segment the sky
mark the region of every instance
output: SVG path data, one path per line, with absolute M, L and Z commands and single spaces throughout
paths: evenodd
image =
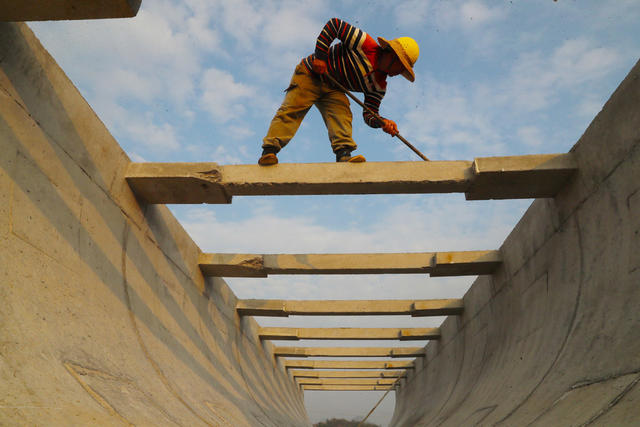
M 281 102 L 296 64 L 314 49 L 316 38 L 329 18 L 339 17 L 377 38 L 413 37 L 421 47 L 413 84 L 399 76 L 391 78 L 379 113 L 397 122 L 401 134 L 432 160 L 471 160 L 475 157 L 567 152 L 574 144 L 640 56 L 640 2 L 635 0 L 444 1 L 416 0 L 390 2 L 356 1 L 144 0 L 138 16 L 132 19 L 33 23 L 29 25 L 76 85 L 133 161 L 184 162 L 211 161 L 221 164 L 255 164 L 261 152 L 261 140 Z M 231 205 L 170 206 L 172 211 L 204 252 L 277 253 L 423 252 L 498 249 L 532 200 L 467 202 L 461 194 L 447 195 L 399 195 L 236 197 Z M 273 276 L 266 279 L 230 279 L 226 280 L 239 298 L 310 299 L 417 299 L 462 297 L 475 278 L 432 278 L 421 275 L 366 275 L 358 276 Z M 312 423 L 332 417 L 362 418 L 382 396 L 381 392 L 305 392 L 305 401 Z M 333 162 L 334 158 L 320 114 L 312 108 L 294 139 L 278 156 L 282 163 Z M 352 102 L 354 138 L 367 161 L 422 161 L 397 139 L 364 124 L 359 106 Z M 256 318 L 262 326 L 348 326 L 423 327 L 438 326 L 443 319 L 394 317 Z M 391 392 L 369 420 L 386 426 L 393 413 L 394 397 Z M 296 346 L 339 346 L 346 342 L 299 341 Z M 362 341 L 354 345 L 374 346 L 427 344 Z

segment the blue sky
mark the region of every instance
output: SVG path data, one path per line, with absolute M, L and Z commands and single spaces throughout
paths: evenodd
M 354 1 L 145 0 L 136 19 L 121 20 L 36 23 L 30 25 L 134 161 L 213 161 L 223 164 L 256 163 L 262 139 L 299 59 L 313 51 L 316 37 L 329 17 L 340 17 L 375 37 L 412 36 L 422 50 L 415 67 L 416 83 L 409 83 L 400 76 L 389 79 L 388 91 L 381 107 L 381 114 L 396 121 L 402 134 L 432 160 L 468 160 L 482 156 L 567 152 L 640 56 L 640 2 L 628 0 L 558 1 Z M 378 195 L 374 196 L 239 197 L 226 206 L 173 206 L 172 210 L 203 251 L 257 253 L 390 252 L 498 249 L 531 201 L 465 201 L 462 195 Z M 240 298 L 348 299 L 461 297 L 474 278 L 438 278 L 386 275 L 382 276 L 272 277 L 265 279 L 233 279 L 227 280 Z M 379 398 L 379 393 L 307 392 L 305 398 L 313 422 L 329 417 L 362 418 Z M 320 115 L 315 109 L 310 112 L 293 141 L 279 154 L 280 162 L 330 162 L 334 160 Z M 355 140 L 369 161 L 421 161 L 399 141 L 363 124 L 359 107 L 353 103 Z M 370 318 L 257 319 L 263 325 L 329 326 L 437 326 L 442 319 Z M 385 425 L 394 409 L 392 394 L 370 419 Z M 345 345 L 331 342 L 303 342 L 299 345 Z M 388 345 L 380 342 L 361 342 L 356 345 Z

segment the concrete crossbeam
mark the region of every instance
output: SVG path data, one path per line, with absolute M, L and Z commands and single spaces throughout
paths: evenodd
M 460 315 L 463 311 L 463 299 L 413 300 L 261 300 L 251 299 L 249 300 L 237 300 L 236 309 L 240 316 L 265 316 L 286 317 L 290 315 L 394 315 L 431 316 Z
M 411 357 L 425 357 L 424 347 L 274 347 L 274 355 L 278 356 L 295 357 L 390 357 L 394 358 Z
M 128 166 L 127 180 L 131 188 L 141 200 L 151 204 L 230 203 L 234 195 L 294 195 L 361 194 L 464 193 L 469 200 L 550 197 L 557 193 L 567 179 L 576 169 L 576 164 L 571 154 L 477 158 L 473 161 L 387 162 L 369 162 L 358 164 L 336 163 L 280 164 L 269 167 L 254 165 L 230 165 L 222 166 L 215 163 L 133 163 Z
M 473 166 L 473 173 L 474 177 L 469 188 L 466 192 L 466 200 L 473 200 L 554 197 L 577 168 L 577 163 L 572 153 L 562 154 L 475 158 Z
M 0 4 L 0 21 L 30 21 L 63 20 L 94 19 L 134 17 L 137 13 L 141 4 L 141 0 L 23 0 L 2 0 Z
M 440 333 L 439 328 L 300 328 L 278 327 L 260 327 L 258 334 L 260 339 L 271 340 L 298 340 L 302 339 L 317 340 L 399 340 L 403 341 L 416 340 L 425 340 L 440 339 Z
M 292 369 L 290 372 L 294 378 L 397 378 L 406 376 L 406 371 L 339 371 L 317 370 Z
M 283 365 L 287 368 L 316 369 L 355 369 L 359 370 L 366 369 L 374 369 L 378 370 L 383 369 L 390 369 L 394 370 L 401 369 L 413 369 L 414 365 L 413 361 L 341 361 L 309 360 L 297 360 L 283 359 Z
M 500 251 L 490 250 L 481 251 L 402 253 L 334 254 L 250 254 L 204 253 L 199 256 L 199 266 L 205 276 L 232 277 L 264 277 L 275 274 L 430 274 L 434 276 L 451 276 L 492 274 L 502 261 Z
M 302 388 L 303 390 L 326 391 L 386 391 L 394 388 L 390 386 L 372 385 L 371 386 L 363 385 L 303 385 Z
M 382 385 L 389 386 L 394 384 L 398 379 L 392 378 L 386 379 L 364 378 L 355 379 L 353 378 L 340 378 L 326 379 L 306 378 L 298 379 L 297 382 L 300 385 Z

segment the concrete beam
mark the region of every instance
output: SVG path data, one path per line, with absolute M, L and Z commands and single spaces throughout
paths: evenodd
M 298 340 L 302 339 L 319 340 L 399 340 L 403 341 L 416 340 L 425 340 L 440 339 L 440 333 L 439 328 L 300 328 L 278 327 L 260 327 L 258 333 L 260 339 L 271 340 Z
M 388 386 L 373 385 L 369 386 L 365 385 L 359 386 L 361 385 L 303 385 L 302 388 L 303 390 L 326 391 L 386 391 L 392 389 L 392 387 Z
M 199 266 L 205 276 L 230 277 L 266 277 L 273 274 L 430 274 L 434 276 L 452 276 L 492 274 L 502 261 L 500 251 L 491 250 L 481 251 L 445 252 L 405 253 L 332 254 L 250 254 L 204 253 L 199 256 Z
M 473 165 L 473 179 L 466 193 L 466 200 L 530 198 L 554 197 L 562 187 L 567 180 L 577 169 L 577 163 L 572 153 L 560 154 L 475 158 Z
M 295 357 L 390 357 L 394 358 L 409 357 L 425 357 L 424 347 L 274 347 L 274 355 L 278 356 Z
M 334 163 L 280 164 L 269 167 L 254 165 L 233 165 L 221 166 L 215 163 L 130 163 L 127 173 L 127 180 L 131 188 L 143 202 L 154 204 L 209 203 L 230 203 L 233 195 L 311 195 L 334 194 L 397 194 L 420 193 L 465 193 L 468 199 L 493 199 L 550 197 L 556 194 L 577 167 L 571 154 L 554 154 L 506 157 L 476 158 L 473 163 L 469 161 L 391 162 L 369 162 L 358 164 Z
M 330 379 L 303 378 L 296 381 L 300 385 L 380 385 L 389 386 L 394 384 L 398 380 L 395 378 L 384 379 L 368 378 L 336 378 Z
M 312 370 L 293 369 L 289 371 L 294 378 L 397 378 L 406 376 L 406 371 L 343 371 Z
M 431 316 L 460 315 L 463 311 L 463 299 L 413 300 L 265 300 L 249 299 L 247 300 L 237 300 L 236 309 L 240 316 L 265 316 L 286 317 L 290 315 L 395 315 Z
M 287 368 L 318 369 L 355 369 L 359 370 L 366 369 L 374 369 L 378 370 L 383 369 L 390 369 L 394 370 L 401 369 L 413 369 L 414 365 L 413 361 L 341 361 L 309 360 L 297 360 L 283 359 L 283 365 Z
M 30 21 L 63 20 L 94 19 L 134 17 L 137 13 L 141 4 L 141 0 L 21 0 L 0 0 L 0 21 Z

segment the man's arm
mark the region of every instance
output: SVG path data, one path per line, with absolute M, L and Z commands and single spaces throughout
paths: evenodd
M 365 32 L 341 19 L 337 18 L 332 18 L 326 23 L 316 41 L 315 54 L 316 58 L 326 62 L 328 57 L 329 48 L 334 40 L 338 39 L 348 48 L 354 49 L 360 45 L 364 40 L 366 36 Z

